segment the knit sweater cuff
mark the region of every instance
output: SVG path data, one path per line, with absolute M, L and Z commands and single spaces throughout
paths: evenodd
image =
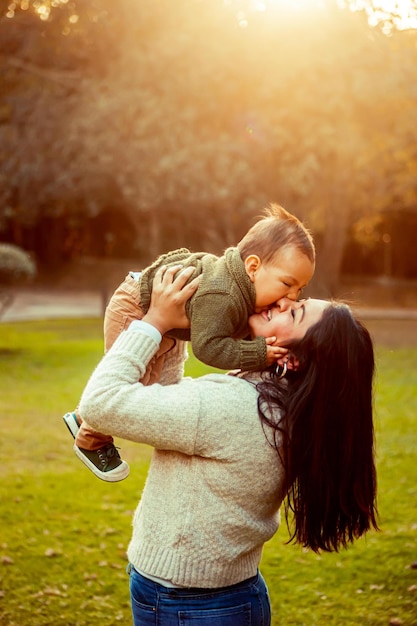
M 126 352 L 133 356 L 146 367 L 159 348 L 159 343 L 151 336 L 145 330 L 137 328 L 135 331 L 129 329 L 122 332 L 118 337 L 113 345 L 110 349 L 107 354 L 117 352 Z
M 156 341 L 160 343 L 162 339 L 162 335 L 155 327 L 148 323 L 142 320 L 133 320 L 130 324 L 128 330 L 131 331 L 141 331 L 151 337 Z
M 267 348 L 265 338 L 261 337 L 257 337 L 252 341 L 240 341 L 240 357 L 241 369 L 244 371 L 250 371 L 263 370 L 267 365 Z

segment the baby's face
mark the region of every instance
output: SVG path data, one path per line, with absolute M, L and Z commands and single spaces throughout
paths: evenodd
M 257 313 L 273 305 L 280 299 L 285 297 L 295 301 L 298 297 L 301 291 L 309 282 L 314 273 L 315 265 L 299 249 L 294 246 L 286 246 L 279 250 L 274 260 L 266 264 L 261 261 L 253 272 L 249 271 L 248 274 L 254 285 L 256 296 L 255 310 Z

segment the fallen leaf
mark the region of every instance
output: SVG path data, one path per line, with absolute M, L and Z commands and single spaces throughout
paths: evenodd
M 47 588 L 44 589 L 44 594 L 50 596 L 60 596 L 65 595 L 59 590 L 60 589 L 47 587 Z
M 13 559 L 11 557 L 7 556 L 2 556 L 0 561 L 2 565 L 10 565 L 14 563 Z
M 45 552 L 45 556 L 50 558 L 60 556 L 60 552 L 59 552 L 52 548 L 47 548 Z

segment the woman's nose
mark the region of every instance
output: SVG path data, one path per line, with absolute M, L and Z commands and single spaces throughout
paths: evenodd
M 276 304 L 277 308 L 282 312 L 286 311 L 292 304 L 292 300 L 287 297 L 282 297 L 284 298 L 279 299 Z

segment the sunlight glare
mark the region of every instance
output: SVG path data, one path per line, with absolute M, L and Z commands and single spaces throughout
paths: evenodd
M 383 31 L 387 34 L 392 31 L 393 25 L 400 30 L 417 28 L 417 11 L 415 3 L 411 0 L 375 0 L 371 3 L 367 0 L 338 0 L 339 5 L 344 8 L 348 7 L 353 11 L 365 11 L 368 18 L 368 22 L 370 26 L 376 26 L 381 23 L 383 24 Z
M 324 8 L 325 4 L 324 0 L 223 0 L 224 6 L 235 10 L 237 21 L 240 27 L 245 28 L 250 24 L 250 16 L 256 13 L 270 15 L 275 14 L 275 16 L 284 15 L 299 15 L 308 11 L 320 10 Z
M 362 11 L 366 13 L 369 25 L 374 26 L 381 25 L 384 33 L 389 34 L 395 27 L 399 29 L 417 29 L 417 9 L 415 0 L 335 0 L 341 8 L 348 8 L 352 11 Z M 299 14 L 309 11 L 323 9 L 327 6 L 325 0 L 224 0 L 224 6 L 236 9 L 236 15 L 239 26 L 246 28 L 250 21 L 250 14 L 260 13 L 269 14 Z
M 313 8 L 323 8 L 323 0 L 253 0 L 250 3 L 250 7 L 252 11 L 266 11 L 269 9 L 280 9 L 282 10 L 299 12 L 305 10 Z

